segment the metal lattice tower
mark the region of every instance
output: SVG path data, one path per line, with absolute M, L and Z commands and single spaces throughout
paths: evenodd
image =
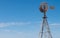
M 42 27 L 40 33 L 39 38 L 52 38 L 52 36 L 50 30 L 49 25 L 47 21 L 46 11 L 48 10 L 48 6 L 47 3 L 43 2 L 42 4 L 41 2 L 40 8 L 39 8 L 42 13 L 44 14 L 43 19 Z

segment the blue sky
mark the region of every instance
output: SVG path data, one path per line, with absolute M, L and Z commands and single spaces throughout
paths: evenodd
M 38 38 L 39 33 L 40 29 L 40 28 L 42 21 L 43 14 L 39 11 L 39 7 L 42 1 L 43 3 L 44 1 L 45 0 L 43 0 L 0 0 L 0 38 Z M 60 38 L 60 7 L 59 3 L 60 5 L 60 0 L 46 0 L 45 1 L 46 2 L 47 2 L 50 7 L 51 5 L 55 6 L 55 9 L 54 10 L 48 9 L 47 14 L 49 24 L 53 38 Z

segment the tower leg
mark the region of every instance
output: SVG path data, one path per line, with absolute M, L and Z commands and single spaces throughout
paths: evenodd
M 47 20 L 47 18 L 44 14 L 42 26 L 40 33 L 40 38 L 52 38 L 52 37 L 49 26 Z

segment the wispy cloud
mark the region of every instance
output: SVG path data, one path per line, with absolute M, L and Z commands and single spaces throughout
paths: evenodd
M 60 23 L 53 23 L 48 25 L 50 25 L 50 27 L 57 29 L 55 28 L 59 29 L 60 27 Z
M 49 25 L 55 26 L 58 25 L 56 26 L 60 26 L 60 23 L 53 23 Z
M 3 23 L 5 22 L 1 23 L 0 22 L 0 27 L 4 27 L 13 25 L 17 25 L 21 26 L 22 25 L 27 25 L 31 23 L 29 22 L 11 22 Z
M 0 32 L 4 32 L 11 33 L 19 33 L 17 34 L 22 33 L 14 30 L 4 29 L 0 29 Z
M 37 38 L 38 37 L 38 34 L 35 33 L 33 32 L 27 32 L 25 33 L 25 32 L 15 31 L 15 30 L 9 30 L 9 29 L 7 30 L 7 29 L 0 29 L 0 36 L 2 36 L 2 37 L 0 37 L 0 38 L 4 37 L 5 36 L 9 38 L 12 38 L 12 37 L 17 38 L 18 37 L 18 38 Z M 0 23 L 0 25 L 2 24 L 2 27 L 10 26 L 10 25 L 29 25 L 29 24 L 32 24 L 32 22 L 9 22 L 9 23 Z M 59 27 L 60 26 L 60 23 L 52 23 L 48 25 L 55 26 L 55 27 L 58 26 Z M 57 35 L 57 37 L 60 37 L 58 35 L 59 32 L 58 31 L 54 31 L 54 32 L 58 32 L 57 34 L 56 33 L 54 33 L 55 35 L 52 36 L 56 36 Z M 5 31 L 1 33 L 1 31 Z M 37 23 L 37 24 L 40 24 L 40 23 Z M 3 34 L 4 32 L 5 34 Z M 3 37 L 2 35 L 4 35 Z M 35 24 L 35 22 L 34 23 Z M 13 36 L 11 37 L 11 36 Z M 1 27 L 1 26 L 0 26 Z M 1 35 L 2 34 L 2 35 Z
M 5 38 L 7 37 L 10 38 L 37 38 L 37 35 L 39 35 L 34 32 L 24 32 L 11 30 L 8 30 L 4 29 L 6 30 L 2 29 L 0 31 L 0 36 L 1 36 L 3 37 L 0 37 L 1 38 L 3 38 L 5 35 Z M 1 33 L 1 31 L 2 31 L 2 32 Z M 4 36 L 2 36 L 2 35 L 3 35 Z
M 3 22 L 1 23 L 0 21 L 0 28 L 10 26 L 17 26 L 15 25 L 19 26 L 28 25 L 32 24 L 30 25 L 34 24 L 33 25 L 35 24 L 38 25 L 39 24 L 40 26 L 41 22 Z M 60 23 L 52 23 L 48 25 L 55 26 L 60 26 Z

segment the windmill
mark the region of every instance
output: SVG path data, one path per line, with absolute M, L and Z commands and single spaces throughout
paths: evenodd
M 44 16 L 43 17 L 42 27 L 40 32 L 39 35 L 40 37 L 38 38 L 52 38 L 52 37 L 49 26 L 47 19 L 46 13 L 48 9 L 49 5 L 48 7 L 48 3 L 44 2 L 42 2 L 39 9 L 41 12 L 41 14 L 42 12 Z M 50 6 L 50 9 L 54 9 L 54 6 Z

